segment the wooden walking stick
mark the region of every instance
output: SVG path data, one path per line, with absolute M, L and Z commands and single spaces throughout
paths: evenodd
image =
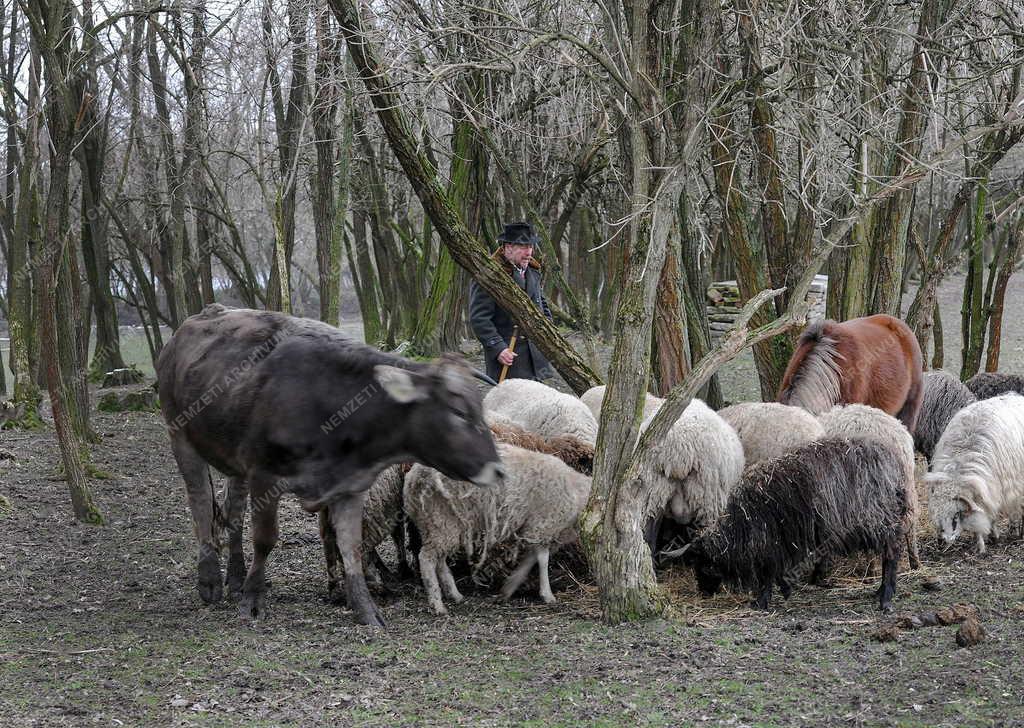
M 516 325 L 513 329 L 512 335 L 509 344 L 509 349 L 514 355 L 518 334 L 518 326 Z M 505 364 L 502 368 L 498 381 L 499 384 L 504 381 L 508 373 L 510 365 Z

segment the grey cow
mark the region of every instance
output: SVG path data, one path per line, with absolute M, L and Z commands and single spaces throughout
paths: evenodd
M 209 465 L 229 476 L 226 503 L 229 543 L 226 583 L 230 591 L 239 591 L 242 616 L 256 618 L 263 607 L 265 563 L 278 538 L 277 512 L 280 496 L 295 493 L 304 508 L 313 512 L 328 505 L 344 563 L 348 602 L 360 623 L 383 626 L 382 618 L 367 589 L 361 564 L 361 520 L 365 492 L 384 468 L 398 461 L 416 460 L 454 477 L 483 485 L 497 484 L 504 474 L 491 434 L 482 419 L 481 396 L 470 378 L 471 370 L 459 361 L 444 358 L 432 364 L 414 363 L 354 342 L 327 324 L 274 312 L 227 308 L 214 303 L 184 322 L 161 353 L 157 365 L 160 398 L 175 457 L 185 483 L 199 545 L 198 586 L 201 598 L 209 604 L 222 598 L 221 573 L 216 532 L 216 507 Z M 253 561 L 247 572 L 242 547 L 242 525 L 248 493 L 252 496 Z

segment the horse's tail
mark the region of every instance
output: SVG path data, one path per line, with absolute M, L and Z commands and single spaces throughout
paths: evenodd
M 798 339 L 796 348 L 784 375 L 777 400 L 782 403 L 801 407 L 816 415 L 820 414 L 836 404 L 840 398 L 841 373 L 840 362 L 843 358 L 837 347 L 838 341 L 831 333 L 833 321 L 817 319 L 810 323 Z
M 923 357 L 921 349 L 916 337 L 911 329 L 903 322 L 899 320 L 899 326 L 894 329 L 907 356 L 908 364 L 910 370 L 911 384 L 903 404 L 896 416 L 913 436 L 915 432 L 923 402 Z

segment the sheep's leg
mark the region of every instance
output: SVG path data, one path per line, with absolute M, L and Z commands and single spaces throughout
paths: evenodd
M 920 555 L 919 555 L 917 534 L 915 529 L 911 525 L 906 534 L 906 543 L 908 551 L 908 560 L 910 568 L 913 570 L 919 569 L 921 565 Z
M 815 585 L 822 588 L 829 588 L 834 585 L 829 576 L 832 566 L 830 557 L 825 556 L 816 562 L 812 573 L 809 580 L 811 584 Z
M 225 581 L 229 594 L 237 594 L 241 589 L 247 572 L 243 547 L 244 523 L 248 494 L 248 487 L 243 478 L 233 477 L 228 479 L 225 500 L 225 507 L 227 522 L 229 553 Z
M 330 515 L 337 537 L 345 573 L 346 594 L 348 606 L 354 613 L 358 623 L 375 627 L 384 627 L 383 616 L 369 593 L 363 570 L 362 555 L 362 519 L 366 492 L 344 496 L 329 506 Z
M 457 604 L 464 602 L 464 597 L 458 589 L 452 572 L 448 564 L 446 559 L 440 559 L 437 566 L 440 580 L 445 594 L 452 601 Z
M 412 578 L 416 575 L 412 565 L 411 551 L 406 545 L 406 518 L 403 516 L 393 530 L 391 536 L 396 548 L 398 563 L 398 578 L 404 581 Z
M 537 550 L 533 550 L 525 556 L 517 567 L 506 579 L 500 591 L 500 599 L 505 602 L 512 596 L 521 585 L 532 568 L 538 559 Z
M 767 611 L 770 607 L 770 603 L 773 589 L 771 582 L 761 591 L 756 599 L 751 602 L 751 607 L 754 608 Z
M 280 495 L 279 488 L 275 485 L 263 491 L 253 491 L 251 516 L 252 524 L 253 559 L 243 584 L 239 604 L 239 611 L 244 619 L 257 619 L 262 611 L 266 591 L 265 572 L 266 562 L 278 539 L 278 504 Z
M 549 579 L 549 561 L 550 551 L 549 547 L 543 547 L 536 550 L 539 576 L 539 597 L 547 604 L 555 603 L 556 599 L 552 592 Z
M 195 535 L 199 543 L 199 553 L 197 563 L 199 595 L 205 604 L 221 601 L 223 590 L 215 522 L 215 499 L 208 465 L 181 433 L 172 436 L 172 451 L 186 485 L 189 508 L 192 516 Z
M 445 616 L 448 612 L 442 601 L 441 591 L 437 576 L 438 571 L 437 564 L 439 557 L 432 548 L 425 546 L 420 549 L 418 558 L 419 562 L 420 575 L 427 597 L 429 605 L 436 614 Z
M 896 583 L 900 558 L 900 543 L 897 539 L 894 545 L 887 546 L 881 555 L 883 576 L 879 591 L 880 609 L 886 613 L 892 610 L 891 602 L 896 590 Z
M 984 554 L 987 552 L 985 538 L 979 531 L 976 535 L 978 551 L 979 554 Z
M 1000 536 L 997 524 L 993 522 L 990 528 L 989 539 L 994 543 L 998 543 L 1000 539 Z
M 777 585 L 784 599 L 787 600 L 790 598 L 792 592 L 792 588 L 789 583 L 786 579 L 780 577 L 777 581 Z
M 337 535 L 333 526 L 328 508 L 325 507 L 318 512 L 318 525 L 325 561 L 328 595 L 332 601 L 341 601 L 341 585 L 343 577 L 340 555 L 337 543 Z

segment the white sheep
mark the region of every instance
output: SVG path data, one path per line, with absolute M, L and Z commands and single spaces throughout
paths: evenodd
M 512 424 L 544 437 L 573 436 L 591 445 L 596 444 L 598 424 L 592 413 L 579 398 L 559 391 L 542 383 L 524 379 L 508 379 L 490 390 L 485 397 L 483 403 L 485 420 L 490 424 Z
M 670 495 L 666 514 L 676 521 L 699 531 L 711 526 L 724 510 L 730 494 L 742 476 L 745 465 L 743 446 L 738 436 L 731 426 L 701 400 L 693 399 L 662 441 L 656 444 L 654 453 L 656 458 L 655 479 L 665 479 L 661 485 Z M 653 413 L 640 427 L 644 431 L 654 417 Z
M 759 462 L 774 458 L 822 437 L 822 425 L 814 415 L 801 408 L 773 402 L 748 402 L 732 405 L 717 412 L 736 432 L 742 443 L 747 467 Z
M 904 485 L 906 492 L 907 512 L 904 526 L 909 565 L 913 569 L 919 568 L 920 564 L 916 532 L 916 524 L 919 508 L 915 480 L 915 451 L 913 437 L 900 420 L 877 408 L 861 404 L 836 405 L 818 417 L 825 438 L 859 439 L 875 442 L 894 450 L 898 455 L 905 474 Z
M 580 399 L 589 409 L 595 418 L 599 420 L 604 397 L 606 390 L 606 385 L 598 385 L 588 390 L 582 395 Z M 646 393 L 642 417 L 645 420 L 658 411 L 663 403 L 663 399 L 649 393 Z
M 724 509 L 729 495 L 743 473 L 745 460 L 742 442 L 730 425 L 702 401 L 694 398 L 661 443 L 656 444 L 654 481 L 652 485 L 652 500 L 666 499 L 666 514 L 678 523 L 700 530 L 711 525 Z M 665 400 L 647 393 L 644 400 L 641 431 L 645 430 Z M 589 389 L 582 398 L 589 408 L 599 417 L 606 389 L 603 385 Z
M 506 470 L 505 482 L 500 487 L 484 488 L 467 482 L 453 480 L 423 465 L 415 465 L 405 479 L 404 501 L 407 514 L 420 532 L 422 544 L 419 554 L 420 573 L 430 606 L 438 615 L 447 613 L 442 598 L 441 587 L 450 601 L 458 603 L 463 600 L 447 563 L 448 558 L 461 552 L 470 558 L 477 570 L 487 567 L 489 555 L 500 552 L 504 546 L 524 546 L 529 550 L 501 588 L 501 596 L 507 600 L 520 585 L 535 563 L 539 566 L 539 595 L 547 604 L 555 601 L 549 582 L 548 563 L 551 547 L 568 543 L 576 537 L 576 522 L 589 496 L 591 479 L 573 470 L 556 457 L 499 443 L 498 451 Z
M 990 535 L 997 538 L 996 519 L 1003 514 L 1021 523 L 1024 516 L 1024 397 L 1011 393 L 973 403 L 960 410 L 950 421 L 936 446 L 931 462 L 931 471 L 924 477 L 929 489 L 929 513 L 933 524 L 947 543 L 955 541 L 963 530 L 976 534 L 979 552 L 984 553 L 986 549 L 985 539 Z

